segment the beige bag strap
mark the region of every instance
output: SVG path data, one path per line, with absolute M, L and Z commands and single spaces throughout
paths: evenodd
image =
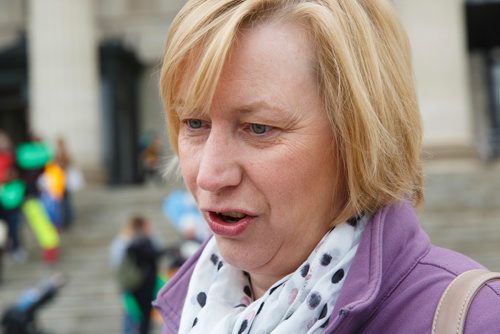
M 464 272 L 455 278 L 448 286 L 441 297 L 434 316 L 432 331 L 433 334 L 459 334 L 463 333 L 466 316 L 471 303 L 478 291 L 489 281 L 496 279 L 500 279 L 500 273 L 479 269 Z

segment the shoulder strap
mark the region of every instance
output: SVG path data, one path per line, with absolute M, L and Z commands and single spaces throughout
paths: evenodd
M 448 286 L 441 297 L 435 313 L 432 329 L 432 334 L 459 334 L 463 333 L 465 321 L 470 304 L 480 289 L 489 281 L 496 279 L 500 279 L 500 273 L 479 269 L 464 272 L 455 278 Z

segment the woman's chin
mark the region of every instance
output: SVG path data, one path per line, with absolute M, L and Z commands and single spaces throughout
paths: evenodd
M 234 267 L 250 273 L 261 270 L 273 257 L 270 250 L 257 245 L 251 246 L 246 245 L 240 240 L 231 239 L 215 236 L 219 250 L 224 261 Z

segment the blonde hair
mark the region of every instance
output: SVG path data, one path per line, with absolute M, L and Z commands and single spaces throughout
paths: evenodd
M 182 9 L 172 24 L 167 39 L 160 79 L 160 89 L 167 116 L 170 143 L 174 152 L 178 154 L 179 121 L 176 110 L 181 102 L 184 107 L 205 109 L 209 107 L 225 62 L 232 46 L 241 30 L 263 22 L 275 20 L 290 20 L 301 24 L 312 41 L 316 56 L 315 69 L 318 83 L 335 138 L 346 198 L 342 211 L 334 223 L 362 213 L 372 213 L 393 201 L 409 200 L 417 207 L 423 200 L 423 181 L 420 158 L 422 128 L 414 85 L 409 41 L 393 9 L 386 0 L 190 0 Z M 189 72 L 189 86 L 182 102 L 178 100 L 178 91 L 185 81 Z

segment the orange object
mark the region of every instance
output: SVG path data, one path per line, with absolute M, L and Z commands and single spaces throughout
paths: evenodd
M 45 168 L 45 175 L 47 183 L 47 190 L 52 197 L 56 199 L 62 199 L 64 194 L 65 186 L 65 175 L 64 170 L 57 164 L 51 161 Z

